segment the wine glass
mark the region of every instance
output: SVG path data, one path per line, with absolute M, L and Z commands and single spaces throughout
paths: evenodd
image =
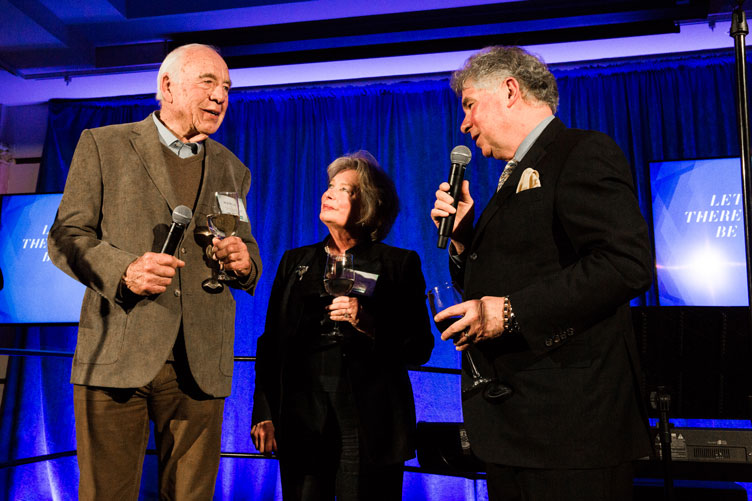
M 462 393 L 465 394 L 482 391 L 483 396 L 488 402 L 495 403 L 506 399 L 514 393 L 511 387 L 500 382 L 495 378 L 486 377 L 481 375 L 469 349 L 465 349 L 462 353 L 472 380 L 468 386 L 462 388 Z M 433 316 L 449 307 L 462 302 L 461 294 L 454 284 L 446 282 L 427 291 L 430 310 Z M 463 316 L 453 316 L 436 323 L 437 328 L 442 333 Z
M 208 227 L 214 236 L 220 239 L 235 235 L 239 224 L 239 196 L 237 192 L 215 192 L 214 202 L 211 211 L 207 216 Z M 222 281 L 232 280 L 232 277 L 227 274 L 222 266 L 216 278 Z
M 344 296 L 350 293 L 354 284 L 353 254 L 346 253 L 337 255 L 333 254 L 328 254 L 324 274 L 324 287 L 327 293 L 335 297 Z M 344 338 L 339 326 L 339 322 L 335 322 L 333 329 L 329 332 L 322 334 L 326 339 L 339 340 Z

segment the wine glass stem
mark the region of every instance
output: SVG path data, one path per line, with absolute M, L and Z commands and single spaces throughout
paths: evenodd
M 466 357 L 466 359 L 470 369 L 472 379 L 475 380 L 482 378 L 474 362 L 473 358 L 471 354 L 467 349 L 463 352 Z

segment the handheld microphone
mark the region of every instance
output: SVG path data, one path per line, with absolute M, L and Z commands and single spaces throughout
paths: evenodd
M 161 252 L 167 254 L 174 255 L 175 252 L 183 235 L 185 229 L 192 219 L 192 210 L 186 206 L 182 205 L 178 205 L 172 212 L 172 223 L 162 248 Z
M 450 184 L 449 194 L 453 199 L 453 206 L 456 210 L 458 203 L 458 199 L 464 177 L 465 168 L 470 161 L 472 156 L 469 148 L 463 145 L 458 145 L 452 149 L 450 156 L 451 166 L 448 183 Z M 452 231 L 456 214 L 449 214 L 440 221 L 437 246 L 443 249 L 447 247 L 449 237 Z

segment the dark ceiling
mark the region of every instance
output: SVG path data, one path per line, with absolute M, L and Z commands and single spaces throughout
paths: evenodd
M 219 47 L 231 68 L 235 68 L 476 49 L 491 44 L 538 44 L 678 32 L 678 24 L 728 17 L 735 2 L 721 0 L 584 1 L 522 0 L 490 3 L 486 0 L 349 0 L 103 0 L 0 0 L 0 68 L 26 79 L 128 72 L 155 68 L 172 47 L 189 42 L 205 42 Z

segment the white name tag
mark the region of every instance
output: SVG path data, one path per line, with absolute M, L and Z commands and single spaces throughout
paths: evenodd
M 221 214 L 227 214 L 238 215 L 238 207 L 234 198 L 230 196 L 219 193 L 216 193 L 216 200 Z
M 245 201 L 240 199 L 239 204 L 239 211 L 240 209 L 239 220 L 242 222 L 249 222 L 248 216 L 245 207 Z
M 241 199 L 238 200 L 238 204 L 236 207 L 235 201 L 232 197 L 218 193 L 216 196 L 218 205 L 221 213 L 224 214 L 230 214 L 239 216 L 239 220 L 242 222 L 247 222 L 249 221 L 245 206 L 245 201 Z

